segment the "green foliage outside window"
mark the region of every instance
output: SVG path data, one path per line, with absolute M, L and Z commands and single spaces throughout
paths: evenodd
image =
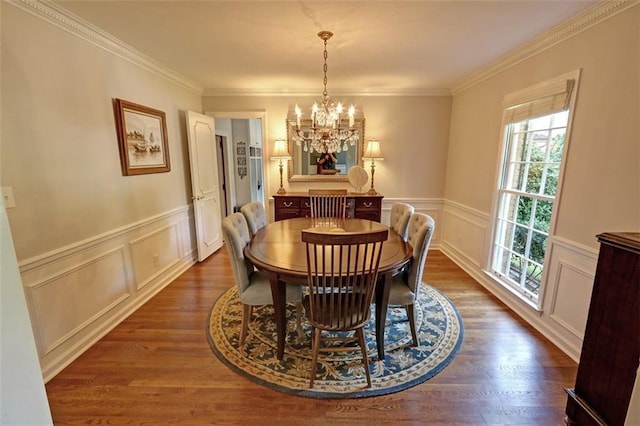
M 530 197 L 520 196 L 518 200 L 517 215 L 516 219 L 517 223 L 527 226 L 531 223 L 531 217 L 533 216 L 532 230 L 518 225 L 514 236 L 513 251 L 527 257 L 538 264 L 529 262 L 519 256 L 511 256 L 512 273 L 522 274 L 526 268 L 526 282 L 528 289 L 536 293 L 540 284 L 543 264 L 547 246 L 547 235 L 550 225 L 553 203 L 549 201 L 541 200 Z M 559 176 L 559 168 L 562 158 L 565 134 L 561 134 L 554 138 L 549 145 L 550 152 L 548 160 L 545 161 L 545 145 L 532 144 L 531 149 L 528 176 L 526 184 L 526 192 L 540 194 L 540 189 L 543 189 L 542 194 L 551 196 L 555 195 Z M 526 248 L 529 232 L 531 239 L 528 257 L 526 253 Z

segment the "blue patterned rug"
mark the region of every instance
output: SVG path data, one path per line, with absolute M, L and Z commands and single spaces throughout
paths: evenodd
M 416 313 L 420 345 L 416 348 L 406 347 L 411 341 L 411 333 L 404 308 L 390 306 L 387 313 L 385 329 L 385 360 L 378 361 L 375 347 L 374 314 L 365 331 L 370 359 L 371 388 L 366 388 L 366 379 L 359 348 L 351 352 L 320 353 L 316 379 L 313 389 L 309 389 L 310 360 L 312 356 L 310 339 L 312 328 L 302 315 L 303 336 L 299 336 L 295 329 L 295 306 L 287 305 L 287 332 L 284 357 L 280 362 L 276 357 L 276 336 L 272 305 L 255 307 L 244 348 L 238 349 L 242 310 L 235 286 L 224 293 L 212 307 L 209 320 L 208 339 L 214 353 L 231 369 L 266 387 L 283 392 L 312 398 L 355 398 L 382 395 L 401 391 L 424 382 L 442 371 L 454 358 L 462 345 L 463 337 L 463 322 L 455 306 L 439 291 L 423 283 Z

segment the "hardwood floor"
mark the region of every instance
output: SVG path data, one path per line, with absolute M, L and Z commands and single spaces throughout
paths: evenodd
M 404 391 L 389 395 L 362 399 L 320 400 L 291 396 L 262 387 L 230 371 L 213 353 L 207 341 L 205 329 L 210 308 L 218 296 L 234 283 L 226 250 L 222 249 L 206 261 L 192 267 L 50 381 L 46 387 L 52 414 L 55 424 L 219 424 L 357 424 L 502 425 L 563 425 L 566 396 L 562 389 L 574 385 L 577 364 L 524 322 L 439 251 L 430 251 L 425 270 L 425 279 L 449 297 L 459 309 L 465 325 L 465 335 L 462 349 L 450 365 L 429 381 Z

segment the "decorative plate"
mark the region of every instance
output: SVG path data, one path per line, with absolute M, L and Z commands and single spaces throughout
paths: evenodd
M 350 168 L 348 172 L 348 177 L 349 181 L 354 188 L 359 192 L 363 186 L 367 183 L 368 179 L 368 174 L 364 168 L 356 165 Z

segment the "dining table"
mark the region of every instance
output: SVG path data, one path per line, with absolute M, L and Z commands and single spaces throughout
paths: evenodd
M 286 330 L 286 283 L 302 285 L 307 285 L 307 270 L 306 245 L 302 241 L 302 230 L 312 228 L 316 231 L 357 233 L 368 232 L 384 229 L 388 230 L 388 238 L 383 244 L 379 266 L 375 295 L 375 325 L 378 359 L 384 359 L 384 331 L 391 280 L 394 274 L 398 273 L 412 258 L 412 250 L 409 244 L 393 229 L 381 223 L 365 219 L 353 218 L 314 218 L 304 217 L 281 220 L 268 224 L 256 232 L 244 249 L 244 254 L 258 270 L 268 275 L 273 301 L 277 340 L 277 358 L 282 360 L 284 353 Z

